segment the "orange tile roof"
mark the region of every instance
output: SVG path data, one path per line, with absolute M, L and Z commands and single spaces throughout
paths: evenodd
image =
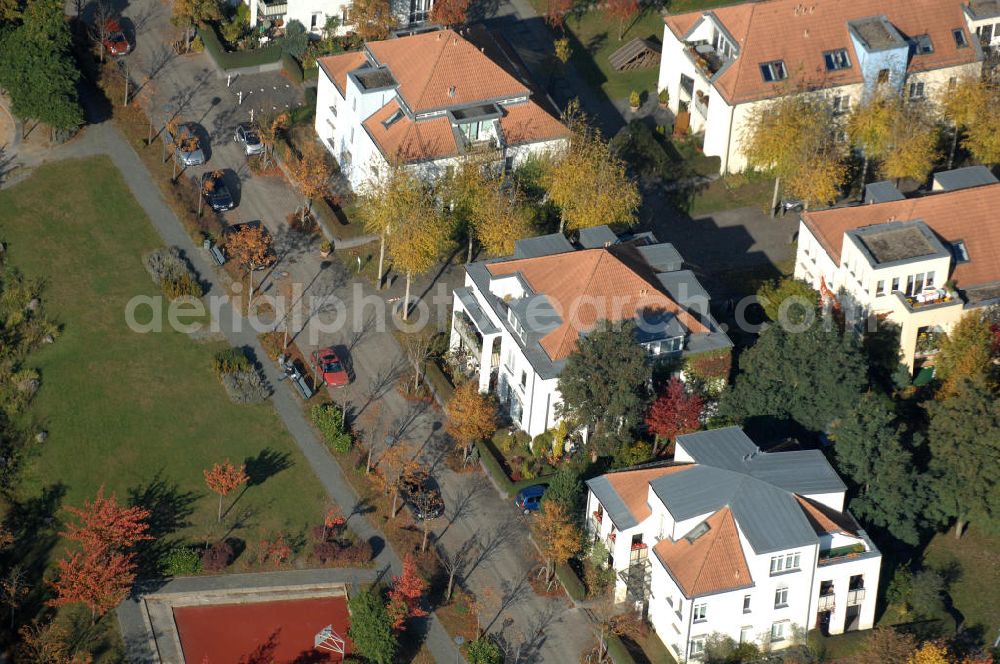
M 955 265 L 951 277 L 963 289 L 1000 281 L 1000 183 L 966 189 L 938 193 L 897 201 L 802 213 L 803 221 L 834 261 L 839 266 L 844 235 L 849 230 L 886 222 L 921 220 L 944 241 L 964 240 L 971 261 Z
M 414 121 L 405 116 L 392 123 L 388 128 L 382 123 L 401 109 L 394 99 L 363 122 L 364 127 L 385 157 L 390 161 L 413 162 L 437 159 L 457 155 L 457 148 L 454 133 L 446 115 L 420 121 Z
M 500 126 L 507 144 L 516 145 L 552 140 L 569 137 L 569 130 L 557 119 L 535 102 L 530 100 L 526 103 L 504 106 L 504 114 L 500 120 Z
M 792 0 L 767 0 L 716 8 L 711 11 L 738 43 L 740 54 L 734 63 L 717 78 L 714 84 L 725 99 L 731 104 L 781 96 L 788 90 L 812 87 L 831 87 L 863 82 L 861 68 L 849 34 L 848 21 L 883 15 L 905 36 L 930 35 L 934 50 L 931 54 L 911 56 L 908 71 L 922 71 L 975 62 L 978 54 L 972 44 L 976 37 L 968 33 L 961 0 L 908 0 L 888 3 L 884 0 Z M 681 40 L 704 12 L 697 11 L 665 17 L 666 26 Z M 789 78 L 779 83 L 768 83 L 763 80 L 759 67 L 760 63 L 784 59 Z M 845 47 L 851 55 L 851 67 L 832 72 L 826 71 L 823 52 Z M 966 32 L 967 47 L 958 49 L 951 31 L 959 28 Z
M 637 523 L 641 522 L 652 514 L 647 501 L 649 482 L 662 476 L 689 469 L 692 464 L 672 466 L 664 466 L 611 473 L 606 475 L 606 479 L 630 511 Z
M 463 36 L 452 30 L 441 30 L 393 39 L 367 43 L 366 47 L 378 62 L 388 66 L 399 84 L 399 93 L 414 113 L 525 95 L 529 94 L 529 87 L 514 77 Z
M 858 524 L 854 522 L 848 513 L 840 513 L 824 505 L 795 494 L 795 498 L 803 510 L 810 524 L 818 535 L 837 533 L 843 533 L 848 535 L 857 536 Z
M 487 268 L 492 275 L 499 276 L 519 273 L 536 294 L 544 294 L 561 317 L 561 324 L 541 338 L 540 344 L 552 361 L 564 359 L 575 349 L 579 335 L 593 328 L 599 319 L 619 321 L 635 317 L 644 310 L 665 310 L 674 314 L 682 326 L 691 333 L 708 333 L 709 329 L 662 291 L 662 287 L 652 283 L 653 276 L 643 277 L 637 272 L 641 269 L 641 259 L 635 260 L 630 254 L 636 250 L 628 244 L 609 248 L 587 249 L 532 258 L 516 259 L 488 264 Z
M 725 506 L 706 520 L 710 530 L 692 542 L 682 537 L 675 541 L 663 539 L 652 548 L 654 552 L 687 597 L 691 598 L 703 595 L 742 588 L 751 587 L 753 583 L 740 541 L 736 523 L 729 508 Z
M 318 63 L 337 88 L 343 98 L 346 94 L 346 82 L 347 74 L 361 66 L 366 60 L 366 55 L 362 52 L 351 52 L 323 57 L 318 59 Z

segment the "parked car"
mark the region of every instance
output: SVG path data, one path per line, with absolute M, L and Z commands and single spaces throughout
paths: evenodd
M 403 477 L 400 481 L 399 487 L 400 495 L 410 509 L 417 520 L 424 520 L 438 518 L 444 513 L 444 502 L 439 485 L 426 471 L 419 470 Z
M 321 375 L 325 385 L 338 387 L 347 385 L 350 381 L 349 375 L 344 364 L 341 360 L 333 347 L 313 351 L 311 355 L 312 365 L 316 374 Z
M 224 172 L 217 170 L 215 171 L 207 172 L 202 175 L 202 194 L 213 210 L 221 212 L 235 208 L 235 203 L 225 182 Z
M 516 507 L 526 515 L 539 510 L 541 505 L 541 501 L 547 487 L 543 485 L 532 485 L 519 491 L 515 501 Z
M 128 54 L 132 49 L 133 45 L 129 41 L 121 27 L 120 23 L 114 19 L 109 19 L 104 24 L 104 31 L 103 47 L 113 56 L 120 56 Z
M 175 159 L 184 166 L 194 166 L 204 164 L 206 160 L 201 144 L 201 140 L 194 126 L 188 122 L 176 127 L 176 135 L 168 131 L 171 141 L 175 147 Z
M 258 129 L 254 125 L 247 123 L 242 123 L 237 126 L 234 135 L 234 141 L 243 146 L 246 155 L 249 156 L 263 153 L 265 147 L 260 137 Z

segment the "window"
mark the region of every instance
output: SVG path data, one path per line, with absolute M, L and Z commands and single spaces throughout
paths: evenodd
M 765 82 L 773 82 L 783 80 L 787 78 L 787 73 L 783 61 L 778 61 L 763 63 L 760 66 L 761 73 Z
M 740 644 L 752 642 L 752 638 L 753 630 L 752 626 L 742 626 L 740 633 Z
M 957 77 L 953 76 L 949 78 L 948 84 L 948 88 L 949 90 L 953 90 L 957 85 L 958 80 Z
M 920 55 L 933 53 L 934 49 L 929 35 L 923 34 L 924 35 L 919 35 L 914 38 L 914 44 L 915 54 Z
M 951 242 L 951 252 L 956 263 L 964 263 L 970 260 L 967 248 L 963 240 L 958 240 L 960 241 Z
M 909 100 L 918 100 L 924 98 L 925 88 L 925 83 L 918 81 L 910 82 L 909 91 Z
M 914 290 L 914 275 L 908 275 L 906 285 L 905 295 L 909 296 L 913 294 Z
M 838 50 L 828 51 L 823 54 L 827 70 L 832 71 L 848 68 L 852 66 L 846 49 L 836 49 Z
M 705 643 L 705 639 L 700 637 L 691 640 L 690 647 L 690 653 L 691 657 L 701 655 L 704 651 Z
M 959 28 L 953 30 L 953 35 L 957 48 L 964 48 L 968 46 L 968 42 L 965 34 L 963 29 Z
M 707 604 L 703 603 L 694 605 L 693 610 L 693 622 L 697 623 L 700 622 L 704 622 L 707 618 Z
M 786 637 L 786 621 L 772 623 L 771 634 L 771 641 L 776 642 L 783 641 Z
M 782 608 L 787 606 L 788 588 L 783 586 L 776 589 L 775 594 L 775 608 Z
M 523 341 L 524 341 L 525 334 L 524 329 L 519 320 L 514 313 L 513 310 L 508 307 L 507 312 L 507 319 L 516 335 Z
M 384 128 L 387 129 L 404 117 L 403 110 L 397 109 L 389 117 L 382 121 Z
M 980 27 L 977 31 L 980 37 L 980 43 L 983 45 L 988 45 L 991 43 L 993 35 L 993 25 L 991 24 Z
M 353 146 L 354 136 L 354 127 L 352 126 L 350 135 L 350 139 L 349 141 Z
M 896 277 L 892 279 L 892 283 L 891 292 L 898 292 L 899 290 L 900 281 L 898 277 Z
M 785 571 L 790 571 L 799 569 L 800 561 L 800 553 L 791 553 L 772 557 L 770 563 L 770 573 L 773 575 Z
M 885 295 L 885 280 L 879 280 L 876 285 L 876 289 L 875 296 L 881 296 Z
M 751 613 L 751 595 L 745 595 L 743 599 L 743 613 Z
M 526 386 L 527 379 L 527 375 L 525 371 L 522 370 L 521 374 L 520 383 L 521 388 L 524 389 Z
M 318 26 L 321 13 L 312 13 L 310 21 L 310 30 L 316 30 Z
M 890 78 L 890 69 L 880 69 L 877 75 L 877 84 L 881 85 L 889 82 Z
M 838 115 L 849 112 L 851 103 L 851 97 L 848 95 L 839 95 L 833 97 L 833 114 Z
M 935 274 L 934 271 L 929 271 L 926 273 L 925 284 L 925 288 L 930 288 L 934 287 L 934 278 Z

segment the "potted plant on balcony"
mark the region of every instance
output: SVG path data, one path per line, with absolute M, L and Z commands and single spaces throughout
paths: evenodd
M 634 113 L 638 111 L 641 104 L 641 98 L 639 92 L 632 90 L 629 96 L 629 100 L 630 110 Z
M 669 94 L 667 89 L 659 90 L 658 97 L 659 106 L 661 109 L 665 109 L 668 107 L 669 99 Z

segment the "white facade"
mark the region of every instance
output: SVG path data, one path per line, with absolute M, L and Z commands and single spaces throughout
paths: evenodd
M 681 541 L 713 518 L 713 511 L 677 522 L 671 517 L 670 506 L 664 503 L 650 486 L 645 504 L 650 514 L 630 528 L 618 531 L 610 511 L 602 505 L 591 480 L 587 498 L 586 521 L 593 537 L 607 545 L 616 575 L 616 600 L 630 603 L 637 610 L 645 609 L 646 619 L 679 662 L 697 660 L 706 638 L 716 632 L 739 642 L 751 641 L 766 650 L 788 647 L 802 632 L 819 627 L 822 620 L 828 633 L 838 634 L 848 630 L 869 629 L 873 626 L 881 555 L 862 530 L 853 535 L 842 533 L 817 534 L 813 543 L 786 549 L 756 553 L 739 521 L 735 520 L 739 544 L 751 580 L 738 587 L 701 594 L 687 594 L 657 554 L 657 543 Z M 843 511 L 844 491 L 825 494 L 800 494 L 834 512 Z M 645 599 L 640 601 L 630 589 L 630 574 L 643 577 Z M 675 462 L 694 463 L 679 439 Z M 641 467 L 622 475 L 649 473 Z M 844 548 L 856 545 L 849 555 Z M 691 446 L 700 434 L 692 434 Z
M 286 24 L 293 20 L 300 22 L 310 34 L 317 36 L 321 36 L 328 17 L 335 17 L 339 20 L 338 35 L 344 35 L 353 30 L 349 15 L 351 4 L 351 0 L 276 0 L 267 4 L 262 0 L 244 0 L 251 9 L 250 24 L 255 25 L 260 20 L 281 20 Z M 401 28 L 414 27 L 426 22 L 433 4 L 433 0 L 393 0 L 398 24 Z

